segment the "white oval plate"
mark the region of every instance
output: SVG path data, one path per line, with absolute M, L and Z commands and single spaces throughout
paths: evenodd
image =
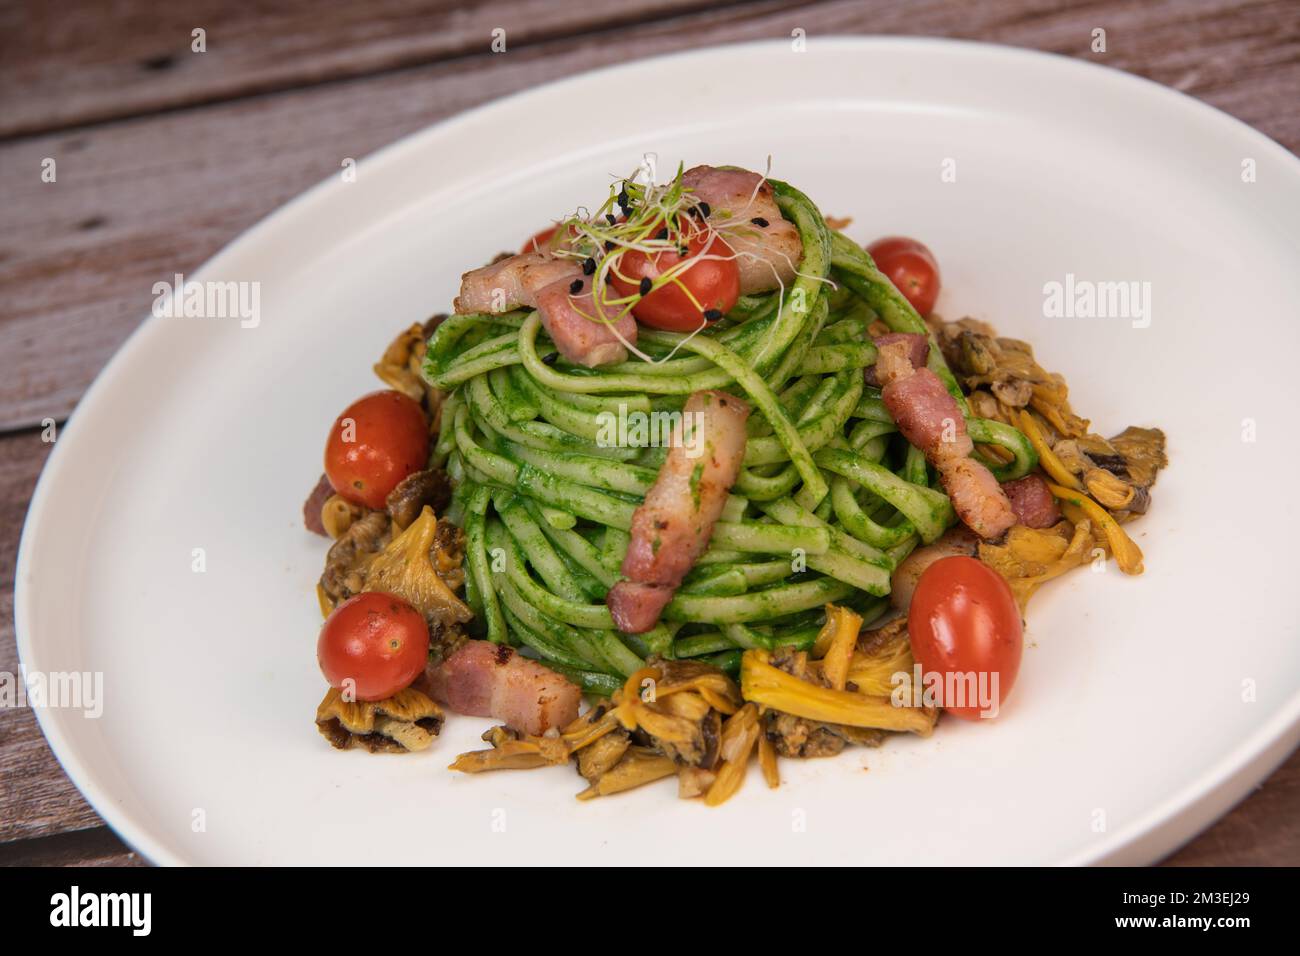
M 260 282 L 260 322 L 151 317 L 89 390 L 46 467 L 24 529 L 16 586 L 17 641 L 27 672 L 102 672 L 103 716 L 45 708 L 40 721 L 63 766 L 110 826 L 157 863 L 1058 863 L 1154 861 L 1223 812 L 1281 760 L 1297 740 L 1300 674 L 1291 550 L 1300 528 L 1287 491 L 1300 460 L 1293 434 L 1300 162 L 1257 132 L 1189 98 L 1118 72 L 1027 51 L 940 41 L 813 38 L 803 54 L 781 42 L 720 48 L 629 64 L 549 85 L 433 127 L 361 162 L 356 183 L 323 183 L 242 237 L 192 278 Z M 944 268 L 941 314 L 979 316 L 1034 344 L 1044 365 L 1067 375 L 1076 405 L 1106 434 L 1132 423 L 1166 428 L 1173 464 L 1160 479 L 1151 513 L 1132 527 L 1148 558 L 1144 577 L 1076 571 L 1032 601 L 1024 666 L 1013 698 L 996 723 L 945 722 L 931 740 L 905 739 L 823 761 L 783 761 L 783 786 L 769 792 L 756 777 L 722 810 L 676 799 L 671 783 L 588 804 L 573 800 L 582 781 L 569 769 L 461 777 L 443 769 L 455 753 L 476 747 L 485 721 L 454 717 L 432 752 L 404 757 L 332 752 L 311 724 L 323 686 L 313 655 L 319 619 L 312 590 L 326 547 L 300 528 L 300 503 L 317 478 L 327 424 L 354 396 L 378 387 L 369 367 L 399 328 L 447 308 L 462 272 L 579 204 L 598 201 L 612 176 L 629 173 L 647 151 L 669 172 L 679 160 L 764 167 L 808 192 L 827 214 L 852 215 L 857 240 L 902 232 L 928 241 Z M 1150 283 L 1150 312 L 1124 318 L 1044 318 L 1044 285 L 1066 279 Z

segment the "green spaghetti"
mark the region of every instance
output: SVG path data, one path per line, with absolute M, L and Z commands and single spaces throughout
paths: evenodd
M 429 384 L 446 392 L 432 465 L 446 470 L 455 486 L 449 517 L 466 531 L 466 595 L 482 637 L 521 646 L 588 690 L 608 694 L 653 654 L 669 659 L 693 657 L 735 671 L 743 650 L 812 645 L 830 602 L 854 609 L 868 624 L 884 613 L 893 570 L 918 544 L 932 542 L 957 520 L 925 457 L 905 441 L 863 373 L 877 358 L 867 327 L 878 320 L 895 331 L 929 336 L 929 365 L 958 403 L 973 441 L 1007 453 L 983 459 L 1001 482 L 1025 476 L 1037 465 L 1037 455 L 1024 434 L 1000 422 L 975 418 L 926 323 L 859 246 L 828 227 L 820 211 L 802 192 L 769 179 L 783 216 L 797 227 L 803 252 L 794 281 L 771 293 L 743 296 L 723 318 L 691 334 L 640 329 L 634 358 L 592 369 L 564 362 L 535 310 L 454 315 L 442 323 L 428 342 L 424 374 Z M 707 389 L 728 391 L 751 405 L 743 465 L 704 554 L 687 575 L 653 629 L 638 635 L 619 633 L 603 599 L 619 578 L 633 516 L 666 457 L 662 444 L 619 444 L 602 439 L 611 417 L 679 413 L 689 394 Z

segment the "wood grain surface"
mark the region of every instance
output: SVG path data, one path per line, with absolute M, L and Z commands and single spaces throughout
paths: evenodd
M 721 43 L 788 36 L 798 26 L 810 37 L 863 33 L 950 36 L 1031 47 L 1117 67 L 1182 90 L 1238 117 L 1294 151 L 1300 148 L 1300 4 L 1291 0 L 1168 0 L 1074 4 L 1032 0 L 987 3 L 757 0 L 603 0 L 599 3 L 499 0 L 474 4 L 397 0 L 247 4 L 129 0 L 109 5 L 93 0 L 0 2 L 0 407 L 0 671 L 16 672 L 12 586 L 19 531 L 38 474 L 50 450 L 38 423 L 65 419 L 104 363 L 148 313 L 154 281 L 193 271 L 232 239 L 297 194 L 386 144 L 458 111 L 536 84 L 622 60 Z M 0 863 L 115 865 L 139 863 L 87 805 L 53 759 L 30 710 L 0 710 Z M 1293 755 L 1256 793 L 1167 862 L 1184 865 L 1300 863 L 1300 756 Z M 1106 29 L 1107 52 L 1090 51 L 1093 29 Z M 56 162 L 57 182 L 41 182 L 42 161 Z M 205 30 L 206 52 L 191 51 L 194 29 Z M 490 48 L 496 29 L 505 30 L 506 52 Z

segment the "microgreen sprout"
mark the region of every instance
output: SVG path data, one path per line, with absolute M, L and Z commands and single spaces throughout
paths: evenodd
M 706 251 L 719 232 L 706 215 L 709 209 L 682 184 L 683 167 L 679 165 L 676 175 L 667 184 L 639 183 L 632 176 L 614 183 L 604 203 L 594 211 L 581 210 L 561 223 L 557 235 L 565 238 L 553 251 L 554 256 L 579 261 L 591 278 L 591 292 L 595 315 L 582 314 L 588 319 L 604 322 L 628 350 L 646 362 L 659 361 L 627 341 L 613 326 L 646 295 L 674 283 L 702 314 L 705 309 L 680 277 L 698 261 L 730 259 L 734 257 L 703 251 L 688 257 L 691 247 Z M 619 268 L 623 257 L 634 250 L 653 258 L 668 252 L 680 258 L 653 280 L 633 280 Z M 621 294 L 613 279 L 638 290 L 631 294 Z M 709 326 L 704 319 L 692 335 Z
M 675 176 L 665 184 L 637 182 L 636 174 L 615 181 L 602 205 L 593 211 L 583 207 L 559 224 L 548 252 L 558 258 L 576 260 L 589 280 L 593 315 L 574 303 L 582 317 L 605 324 L 627 350 L 645 362 L 657 364 L 671 360 L 682 346 L 719 316 L 716 309 L 705 309 L 681 277 L 698 262 L 744 259 L 768 264 L 764 258 L 747 248 L 733 249 L 727 239 L 760 239 L 768 220 L 748 214 L 767 178 L 760 179 L 746 202 L 738 209 L 711 206 L 683 184 L 684 167 L 680 163 Z M 661 359 L 647 354 L 619 332 L 615 324 L 631 311 L 643 297 L 670 284 L 677 286 L 701 314 L 701 323 Z M 678 259 L 653 280 L 629 278 L 619 267 L 625 255 L 637 251 L 652 259 L 669 252 Z M 784 304 L 785 286 L 778 274 L 778 308 Z M 720 237 L 728 254 L 712 252 L 714 240 Z M 625 295 L 612 280 L 636 290 Z M 797 263 L 789 262 L 797 276 Z

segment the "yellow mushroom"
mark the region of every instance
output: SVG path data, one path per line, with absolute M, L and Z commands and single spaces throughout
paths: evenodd
M 716 777 L 704 796 L 704 803 L 709 806 L 718 806 L 737 792 L 743 782 L 750 756 L 760 736 L 759 715 L 757 705 L 748 702 L 724 722 L 720 747 L 722 762 L 716 773 Z
M 758 756 L 760 769 L 765 781 L 769 788 L 774 789 L 779 788 L 780 780 L 778 765 L 778 756 L 773 742 L 764 734 L 760 734 L 758 742 Z
M 1127 509 L 1133 502 L 1136 496 L 1136 489 L 1121 478 L 1102 468 L 1091 468 L 1084 473 L 1084 482 L 1090 495 L 1105 508 L 1114 511 Z
M 440 730 L 444 719 L 440 707 L 426 695 L 412 688 L 407 688 L 383 700 L 370 702 L 347 699 L 339 689 L 329 688 L 315 713 L 318 730 L 335 747 L 342 750 L 361 745 L 372 752 L 400 752 L 422 750 L 429 747 Z
M 1078 479 L 1064 464 L 1048 445 L 1032 414 L 1023 410 L 1019 415 L 1017 421 L 1021 430 L 1039 455 L 1040 466 L 1058 483 L 1076 491 L 1083 491 L 1083 486 Z
M 1049 483 L 1048 488 L 1058 499 L 1080 509 L 1092 523 L 1102 530 L 1120 569 L 1126 574 L 1135 575 L 1143 573 L 1143 555 L 1140 549 L 1106 510 L 1084 494 L 1072 489 Z
M 642 747 L 630 747 L 619 762 L 585 790 L 577 794 L 578 799 L 587 800 L 628 790 L 675 774 L 678 768 L 675 762 L 669 757 Z
M 826 608 L 826 621 L 814 644 L 813 655 L 822 658 L 822 672 L 833 689 L 844 690 L 851 661 L 862 623 L 862 618 L 850 609 L 828 604 Z
M 374 557 L 367 570 L 364 590 L 392 593 L 402 597 L 428 618 L 446 624 L 465 623 L 474 615 L 443 579 L 433 562 L 437 529 L 437 520 L 432 509 L 426 505 L 417 519 L 389 543 Z
M 890 697 L 872 696 L 824 687 L 799 679 L 771 665 L 769 652 L 756 649 L 747 651 L 742 655 L 741 672 L 742 695 L 749 701 L 795 716 L 821 722 L 929 735 L 936 721 L 936 714 L 923 708 L 895 705 Z

